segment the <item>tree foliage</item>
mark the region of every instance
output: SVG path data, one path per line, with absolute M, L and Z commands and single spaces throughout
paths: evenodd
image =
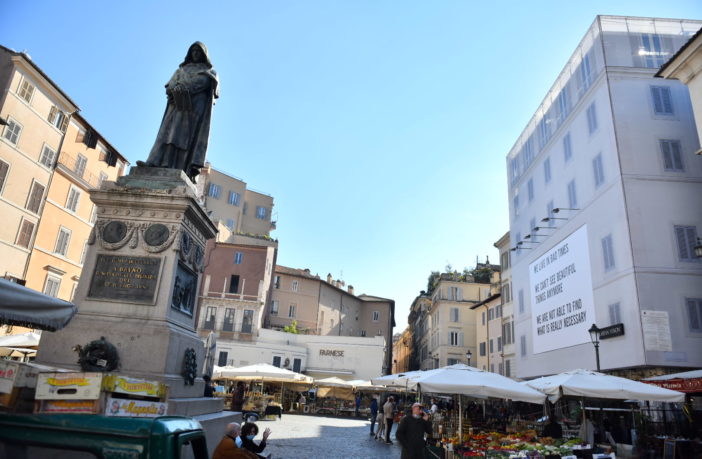
M 297 327 L 297 321 L 293 320 L 291 324 L 289 325 L 284 326 L 283 331 L 289 333 L 295 334 L 299 334 L 300 332 L 298 328 Z

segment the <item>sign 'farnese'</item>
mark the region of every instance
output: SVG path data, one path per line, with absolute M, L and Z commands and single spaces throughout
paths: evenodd
M 532 315 L 533 352 L 536 354 L 589 342 L 590 338 L 588 331 L 591 324 L 595 322 L 594 305 L 587 233 L 587 226 L 584 225 L 529 265 Z

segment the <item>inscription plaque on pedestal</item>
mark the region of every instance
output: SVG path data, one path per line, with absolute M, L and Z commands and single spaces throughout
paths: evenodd
M 152 303 L 156 292 L 161 262 L 161 258 L 153 257 L 144 257 L 98 254 L 94 271 L 90 283 L 88 297 L 118 300 L 140 303 Z

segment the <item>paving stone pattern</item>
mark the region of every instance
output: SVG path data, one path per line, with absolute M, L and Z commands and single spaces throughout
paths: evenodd
M 289 459 L 302 458 L 306 459 L 325 458 L 341 458 L 346 459 L 365 458 L 388 458 L 395 459 L 400 457 L 400 447 L 393 437 L 397 426 L 393 425 L 391 438 L 394 444 L 389 445 L 375 439 L 369 435 L 370 422 L 364 418 L 324 417 L 320 416 L 284 414 L 280 420 L 270 421 L 261 420 L 257 423 L 261 433 L 266 428 L 270 428 L 272 432 L 263 455 L 272 454 L 273 459 Z M 260 441 L 260 434 L 255 441 Z

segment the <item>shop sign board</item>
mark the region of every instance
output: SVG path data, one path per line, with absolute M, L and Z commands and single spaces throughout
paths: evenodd
M 625 335 L 624 330 L 624 326 L 623 322 L 606 327 L 600 329 L 600 339 L 608 339 Z
M 532 310 L 532 322 L 533 352 L 536 354 L 590 342 L 588 329 L 595 320 L 587 225 L 583 225 L 529 265 L 530 290 Z
M 19 364 L 8 360 L 0 360 L 0 393 L 11 393 L 14 386 L 15 380 L 19 371 Z
M 97 400 L 100 396 L 103 373 L 93 373 L 73 372 L 71 373 L 40 373 L 38 376 L 35 399 L 39 400 Z
M 108 397 L 106 402 L 105 415 L 108 416 L 133 417 L 155 417 L 165 415 L 167 410 L 167 403 L 161 402 L 133 399 L 125 399 Z

